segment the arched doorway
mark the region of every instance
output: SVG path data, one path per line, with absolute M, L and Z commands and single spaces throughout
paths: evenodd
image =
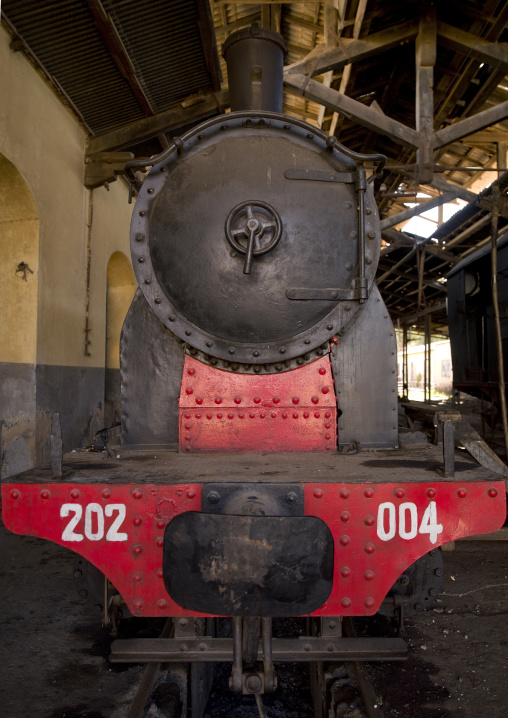
M 111 255 L 107 268 L 106 338 L 106 362 L 105 385 L 104 426 L 110 426 L 120 420 L 120 338 L 122 326 L 136 289 L 136 282 L 130 261 L 122 252 L 116 251 Z
M 34 199 L 28 186 L 16 167 L 0 153 L 0 393 L 1 461 L 1 478 L 6 477 L 35 466 L 36 379 L 38 278 L 39 237 L 39 219 Z

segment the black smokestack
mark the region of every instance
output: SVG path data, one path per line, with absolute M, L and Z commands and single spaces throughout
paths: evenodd
M 253 110 L 270 111 L 282 113 L 283 99 L 283 69 L 286 46 L 283 37 L 275 32 L 261 27 L 255 22 L 251 27 L 242 29 L 229 36 L 223 46 L 223 55 L 227 64 L 231 111 Z

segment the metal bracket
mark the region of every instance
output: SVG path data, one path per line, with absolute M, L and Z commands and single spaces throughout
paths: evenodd
M 221 483 L 222 484 L 208 484 L 203 487 L 202 499 L 204 512 L 217 514 L 230 513 L 245 513 L 258 506 L 262 506 L 266 515 L 291 516 L 304 516 L 304 493 L 302 485 L 296 484 L 258 484 L 254 485 Z M 276 511 L 271 511 L 272 507 Z
M 102 152 L 91 155 L 88 155 L 85 160 L 85 170 L 84 183 L 86 188 L 91 189 L 106 185 L 116 180 L 118 175 L 124 173 L 126 163 L 134 158 L 134 154 L 130 152 Z
M 286 290 L 286 297 L 291 300 L 310 301 L 314 300 L 327 301 L 353 301 L 358 300 L 360 301 L 368 299 L 368 288 L 366 279 L 355 278 L 353 281 L 354 289 L 324 288 L 291 287 Z
M 355 181 L 355 173 L 334 173 L 322 171 L 304 170 L 285 170 L 285 175 L 286 179 L 299 180 L 322 181 L 327 182 L 346 183 L 353 184 Z

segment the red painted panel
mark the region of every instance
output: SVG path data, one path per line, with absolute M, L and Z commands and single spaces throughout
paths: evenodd
M 180 435 L 180 450 L 189 452 L 265 453 L 331 451 L 336 449 L 337 423 L 336 399 L 329 357 L 325 356 L 297 369 L 279 374 L 257 375 L 237 374 L 211 367 L 188 356 L 185 360 L 179 405 Z
M 505 482 L 465 482 L 387 484 L 309 484 L 305 486 L 306 514 L 320 517 L 330 527 L 335 543 L 335 568 L 334 585 L 329 600 L 313 615 L 369 615 L 375 613 L 390 587 L 412 562 L 443 543 L 465 536 L 495 531 L 503 525 L 506 513 Z M 139 486 L 88 484 L 29 484 L 6 484 L 2 485 L 3 517 L 6 527 L 15 533 L 39 536 L 68 547 L 96 565 L 111 581 L 122 595 L 132 613 L 139 616 L 185 616 L 199 615 L 181 608 L 173 602 L 165 590 L 162 577 L 162 539 L 166 525 L 177 513 L 201 509 L 201 484 L 173 486 L 145 484 Z

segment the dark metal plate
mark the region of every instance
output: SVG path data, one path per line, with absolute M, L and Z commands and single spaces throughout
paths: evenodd
M 316 517 L 278 517 L 223 515 L 187 512 L 178 515 L 167 526 L 164 538 L 163 570 L 166 589 L 174 601 L 187 610 L 224 615 L 291 616 L 308 614 L 318 609 L 327 599 L 332 589 L 334 548 L 332 535 L 326 524 Z
M 294 484 L 273 484 L 259 483 L 249 486 L 243 482 L 238 484 L 221 482 L 216 484 L 209 484 L 203 487 L 202 499 L 203 503 L 203 511 L 209 513 L 274 516 L 304 516 L 304 491 L 302 485 Z

